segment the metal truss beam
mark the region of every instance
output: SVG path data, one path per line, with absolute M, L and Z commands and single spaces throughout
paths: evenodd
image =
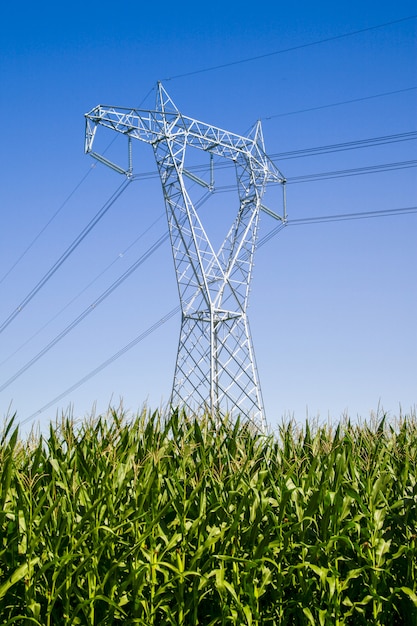
M 257 123 L 246 138 L 181 114 L 162 85 L 158 83 L 155 110 L 143 110 L 99 105 L 86 114 L 85 151 L 118 172 L 132 176 L 130 140 L 137 139 L 152 146 L 162 185 L 182 313 L 181 328 L 171 400 L 173 406 L 185 406 L 193 410 L 205 409 L 219 416 L 226 412 L 234 416 L 240 415 L 263 427 L 265 416 L 247 316 L 248 301 L 258 229 L 260 210 L 285 221 L 286 215 L 279 216 L 261 204 L 267 183 L 285 183 L 285 178 L 265 153 L 261 124 Z M 239 203 L 238 213 L 219 250 L 215 252 L 187 188 L 186 180 L 206 186 L 210 190 L 214 188 L 212 173 L 210 183 L 206 183 L 184 167 L 188 148 L 194 148 L 232 161 L 235 166 Z M 129 137 L 129 162 L 126 168 L 120 167 L 92 150 L 98 126 L 103 126 Z

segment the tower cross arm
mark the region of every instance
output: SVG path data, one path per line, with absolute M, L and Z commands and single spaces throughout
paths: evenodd
M 130 136 L 150 144 L 157 140 L 159 134 L 152 122 L 151 111 L 139 111 L 135 109 L 98 105 L 89 112 L 85 114 L 86 123 L 85 142 L 85 153 L 91 152 L 98 126 L 102 126 L 123 134 Z
M 94 140 L 98 126 L 103 126 L 132 138 L 151 144 L 164 140 L 180 140 L 191 146 L 216 155 L 235 161 L 241 156 L 246 157 L 254 170 L 261 171 L 268 182 L 285 182 L 285 178 L 264 151 L 263 140 L 261 136 L 245 137 L 183 115 L 176 111 L 144 110 L 139 109 L 98 105 L 86 115 L 85 153 L 92 152 Z

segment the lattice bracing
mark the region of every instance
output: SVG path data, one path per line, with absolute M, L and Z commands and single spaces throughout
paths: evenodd
M 132 138 L 152 145 L 162 185 L 182 313 L 181 328 L 171 401 L 173 405 L 209 410 L 217 415 L 227 412 L 233 416 L 245 417 L 262 426 L 264 422 L 264 410 L 247 316 L 248 299 L 258 230 L 260 211 L 266 208 L 261 203 L 268 182 L 285 183 L 285 178 L 265 153 L 261 123 L 257 123 L 246 138 L 181 114 L 163 87 L 158 83 L 155 110 L 143 110 L 99 105 L 86 115 L 86 152 L 118 171 L 132 177 L 130 157 L 128 167 L 120 167 L 92 150 L 98 126 L 107 127 L 128 137 L 129 145 Z M 238 196 L 238 212 L 218 251 L 214 250 L 199 214 L 197 204 L 190 198 L 189 185 L 199 183 L 215 193 L 215 186 L 204 182 L 185 167 L 189 149 L 199 149 L 210 155 L 230 160 L 234 163 Z M 286 220 L 285 205 L 281 217 L 269 210 L 269 214 L 279 219 Z

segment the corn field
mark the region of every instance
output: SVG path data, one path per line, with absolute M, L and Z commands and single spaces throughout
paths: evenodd
M 85 625 L 262 626 L 417 625 L 417 421 L 414 413 L 390 425 L 383 418 L 377 424 L 352 425 L 348 420 L 335 427 L 306 424 L 301 430 L 289 421 L 272 435 L 263 435 L 246 424 L 187 416 L 174 411 L 168 417 L 144 411 L 129 420 L 120 410 L 78 424 L 66 417 L 44 434 L 21 440 L 12 418 L 5 423 L 0 441 L 0 624 Z

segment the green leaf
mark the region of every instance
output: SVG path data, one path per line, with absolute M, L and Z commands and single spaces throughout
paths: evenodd
M 409 597 L 415 607 L 417 608 L 417 596 L 415 592 L 409 588 L 404 586 L 403 586 L 399 588 L 403 593 Z
M 308 607 L 303 607 L 303 612 L 306 616 L 310 622 L 312 626 L 317 626 L 317 625 L 314 619 L 313 615 L 311 611 Z
M 40 559 L 37 557 L 29 561 L 24 563 L 16 569 L 13 573 L 0 587 L 0 599 L 3 598 L 9 589 L 27 575 L 28 571 L 38 563 Z
M 243 612 L 245 616 L 248 626 L 252 626 L 253 621 L 252 620 L 252 612 L 249 606 L 245 605 L 244 607 L 243 605 Z

